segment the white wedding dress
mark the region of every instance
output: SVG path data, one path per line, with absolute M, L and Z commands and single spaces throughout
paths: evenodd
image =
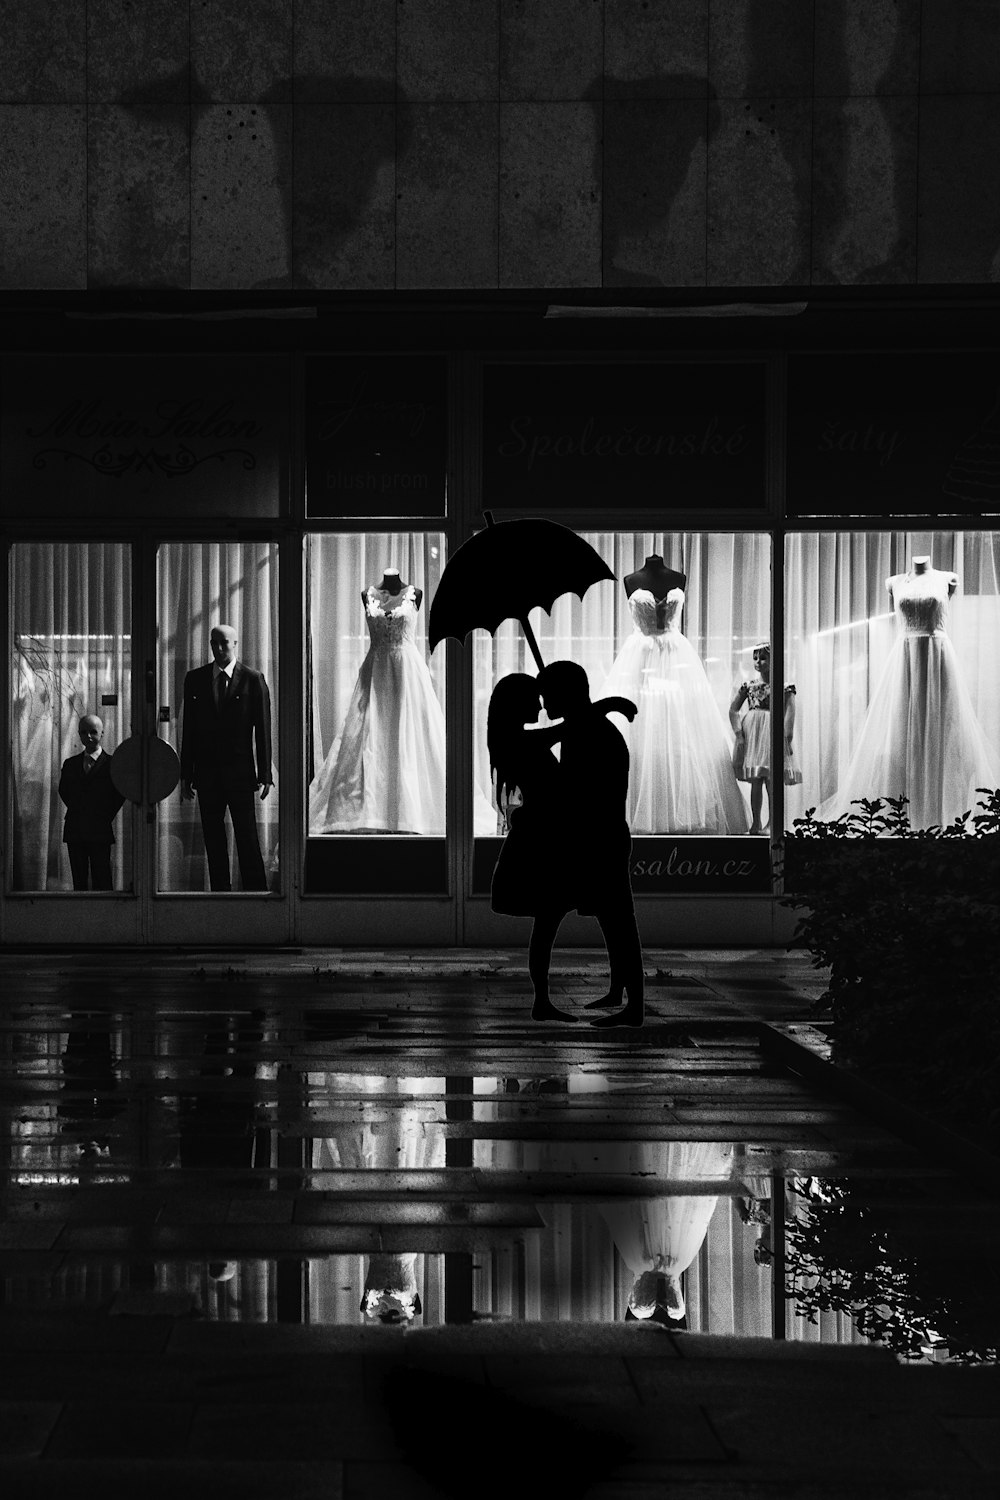
M 370 647 L 360 669 L 341 732 L 311 786 L 309 797 L 309 834 L 378 832 L 445 836 L 445 720 L 426 662 L 415 642 L 417 612 L 416 591 L 411 584 L 398 595 L 370 586 L 365 594 Z
M 631 725 L 617 715 L 614 720 L 623 733 L 630 751 L 628 819 L 632 834 L 674 833 L 742 835 L 749 829 L 748 811 L 732 765 L 732 734 L 712 692 L 704 666 L 679 626 L 685 596 L 681 588 L 668 591 L 662 623 L 657 620 L 657 603 L 651 591 L 637 588 L 627 600 L 635 629 L 619 651 L 602 689 L 602 695 L 621 695 L 637 703 L 638 713 Z
M 916 829 L 949 824 L 978 803 L 977 788 L 1000 786 L 1000 754 L 990 743 L 977 718 L 954 646 L 946 634 L 948 597 L 957 580 L 956 575 L 928 568 L 922 572 L 896 575 L 887 580 L 901 633 L 892 649 L 871 698 L 864 723 L 837 792 L 817 809 L 819 819 L 830 820 L 850 811 L 853 800 L 907 796 L 910 825 Z

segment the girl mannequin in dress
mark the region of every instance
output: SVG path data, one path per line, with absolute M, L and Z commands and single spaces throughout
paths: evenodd
M 770 745 L 770 664 L 771 656 L 769 642 L 759 642 L 753 649 L 753 663 L 758 678 L 742 682 L 730 704 L 729 715 L 735 738 L 733 762 L 738 779 L 749 782 L 752 821 L 749 834 L 759 834 L 768 830 L 770 817 Z M 794 759 L 792 744 L 795 720 L 795 685 L 786 683 L 784 690 L 784 781 L 786 785 L 800 784 L 802 777 Z M 763 794 L 766 787 L 768 796 L 768 824 L 761 823 Z M 745 703 L 746 711 L 741 718 L 741 710 Z

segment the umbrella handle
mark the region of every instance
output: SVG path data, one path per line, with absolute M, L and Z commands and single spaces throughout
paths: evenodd
M 539 672 L 543 671 L 544 663 L 533 630 L 529 623 L 527 616 L 518 619 Z

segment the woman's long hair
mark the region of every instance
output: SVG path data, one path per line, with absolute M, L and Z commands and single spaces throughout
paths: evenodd
M 496 794 L 498 801 L 506 789 L 507 796 L 519 783 L 521 748 L 524 724 L 537 719 L 540 703 L 540 697 L 537 679 L 525 673 L 514 673 L 501 678 L 494 689 L 489 703 L 487 725 L 487 745 L 491 770 L 496 776 Z

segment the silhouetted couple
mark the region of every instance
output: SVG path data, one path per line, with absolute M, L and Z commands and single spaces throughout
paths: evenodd
M 561 920 L 571 909 L 598 918 L 608 953 L 611 973 L 610 992 L 587 1008 L 620 1006 L 625 994 L 625 1007 L 592 1023 L 597 1026 L 642 1025 L 644 1012 L 642 956 L 629 877 L 631 839 L 625 811 L 629 766 L 629 753 L 622 735 L 605 717 L 613 710 L 633 719 L 637 706 L 621 697 L 591 702 L 586 671 L 574 662 L 560 661 L 543 668 L 537 678 L 514 673 L 498 681 L 489 705 L 488 743 L 491 768 L 495 771 L 497 804 L 506 813 L 509 827 L 492 879 L 492 910 L 503 915 L 531 915 L 534 920 L 529 946 L 529 972 L 534 989 L 533 1020 L 573 1020 L 552 1005 L 547 987 L 551 953 Z M 562 722 L 535 727 L 542 702 L 549 718 Z M 559 761 L 552 752 L 555 743 L 561 745 Z

